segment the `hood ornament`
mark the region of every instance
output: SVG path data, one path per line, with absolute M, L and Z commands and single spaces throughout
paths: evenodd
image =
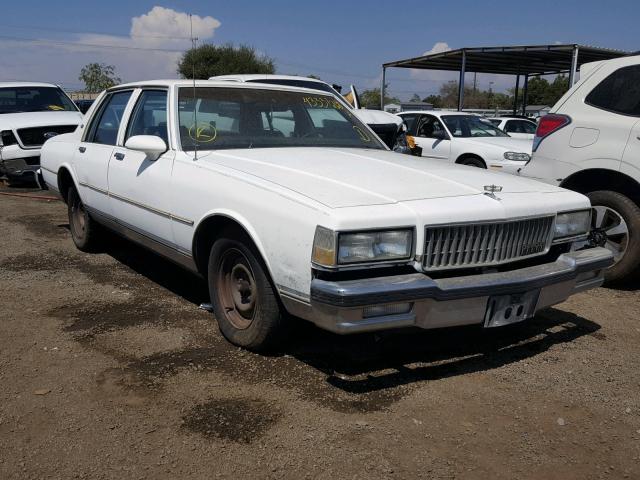
M 503 188 L 502 186 L 495 185 L 491 184 L 493 185 L 486 185 L 482 188 L 484 188 L 484 194 L 495 200 L 501 200 L 494 194 L 500 192 L 501 192 Z

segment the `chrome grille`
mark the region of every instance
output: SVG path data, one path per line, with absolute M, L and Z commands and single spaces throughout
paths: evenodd
M 423 266 L 426 270 L 436 270 L 497 265 L 545 253 L 549 248 L 551 240 L 551 232 L 554 216 L 549 216 L 502 222 L 494 222 L 471 224 L 432 226 L 426 227 Z

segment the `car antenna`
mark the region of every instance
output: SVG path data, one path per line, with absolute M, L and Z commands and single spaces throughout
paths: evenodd
M 192 16 L 193 15 L 189 14 L 190 26 L 190 34 L 192 45 L 192 71 L 193 93 L 193 107 L 194 109 L 193 114 L 195 138 L 194 139 L 194 161 L 198 160 L 197 153 L 198 134 L 197 111 L 196 88 L 195 71 L 195 59 L 196 57 L 195 52 L 197 39 L 193 35 L 193 27 Z

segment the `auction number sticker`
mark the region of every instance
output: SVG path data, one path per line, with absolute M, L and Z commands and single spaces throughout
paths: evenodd
M 312 108 L 333 108 L 337 110 L 343 109 L 343 106 L 336 100 L 330 97 L 326 96 L 315 96 L 311 97 L 303 97 L 303 103 L 307 105 Z
M 188 134 L 190 139 L 195 141 L 199 143 L 210 143 L 215 141 L 217 137 L 217 129 L 211 125 L 207 123 L 201 123 L 197 125 L 192 125 L 188 130 Z

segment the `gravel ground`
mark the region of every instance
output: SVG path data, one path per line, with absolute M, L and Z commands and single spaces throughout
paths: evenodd
M 554 479 L 640 478 L 640 284 L 625 290 L 600 289 L 581 294 L 521 325 L 486 332 L 474 327 L 425 332 L 412 330 L 383 335 L 335 336 L 300 322 L 285 354 L 265 357 L 237 349 L 221 338 L 211 314 L 197 308 L 207 297 L 205 282 L 150 253 L 110 235 L 102 253 L 85 254 L 75 250 L 69 235 L 65 206 L 60 202 L 0 195 L 0 479 L 67 478 L 297 478 Z

